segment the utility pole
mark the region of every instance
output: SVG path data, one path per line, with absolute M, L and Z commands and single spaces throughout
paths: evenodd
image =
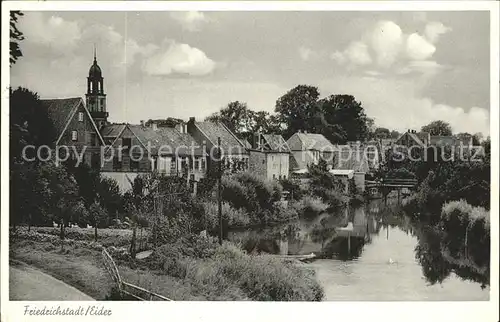
M 221 146 L 221 140 L 219 136 L 217 141 L 218 147 L 218 179 L 218 196 L 217 194 L 218 201 L 218 206 L 219 228 L 219 244 L 222 245 L 223 232 L 222 211 L 222 195 L 221 197 L 222 191 L 221 183 L 222 171 L 222 160 L 220 144 Z

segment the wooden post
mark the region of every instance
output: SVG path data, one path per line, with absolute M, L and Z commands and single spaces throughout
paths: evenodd
M 351 250 L 351 235 L 349 231 L 348 236 L 348 256 L 350 256 Z
M 218 146 L 218 160 L 219 158 L 218 167 L 218 206 L 219 228 L 219 244 L 222 245 L 223 228 L 222 213 L 222 195 L 221 197 L 222 191 L 221 183 L 222 171 L 222 161 L 220 145 L 221 145 L 221 139 L 219 136 L 217 142 Z

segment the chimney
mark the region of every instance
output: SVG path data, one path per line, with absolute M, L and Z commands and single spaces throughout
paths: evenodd
M 144 126 L 144 120 L 140 120 L 140 124 L 143 128 Z

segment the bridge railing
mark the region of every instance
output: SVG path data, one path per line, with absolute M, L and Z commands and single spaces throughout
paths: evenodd
M 398 187 L 396 186 L 407 187 L 413 187 L 417 185 L 418 184 L 418 180 L 414 179 L 396 179 L 391 178 L 387 179 L 383 179 L 374 181 L 365 181 L 366 186 L 371 186 L 375 187 L 380 186 L 391 186 Z
M 120 275 L 116 264 L 111 256 L 104 247 L 102 253 L 104 265 L 113 280 L 116 284 L 121 295 L 125 294 L 137 300 L 142 301 L 151 301 L 155 300 L 166 301 L 173 301 L 166 297 L 143 288 L 133 284 L 123 281 Z

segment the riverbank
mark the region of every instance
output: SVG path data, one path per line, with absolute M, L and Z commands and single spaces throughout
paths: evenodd
M 198 236 L 194 239 L 183 239 L 173 244 L 161 246 L 154 250 L 151 256 L 143 260 L 131 260 L 126 253 L 115 252 L 113 256 L 123 279 L 128 282 L 176 300 L 265 300 L 288 301 L 320 301 L 323 297 L 323 292 L 311 271 L 278 258 L 262 255 L 249 255 L 231 243 L 226 243 L 221 246 L 209 240 L 201 241 Z M 21 261 L 39 269 L 59 279 L 98 300 L 107 300 L 114 286 L 102 262 L 100 245 L 84 241 L 66 240 L 61 247 L 61 241 L 52 235 L 35 236 L 33 231 L 28 237 L 35 240 L 24 239 L 21 234 L 11 239 L 10 258 Z

